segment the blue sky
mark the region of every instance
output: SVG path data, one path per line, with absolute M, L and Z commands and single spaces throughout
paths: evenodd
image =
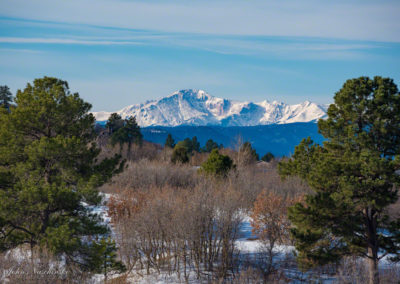
M 260 101 L 265 99 L 296 103 L 307 100 L 323 103 L 330 103 L 334 94 L 348 78 L 379 75 L 394 78 L 396 83 L 400 85 L 400 1 L 329 1 L 295 0 L 279 1 L 257 0 L 248 1 L 232 0 L 173 1 L 83 0 L 42 0 L 34 1 L 12 0 L 0 0 L 0 85 L 8 84 L 14 93 L 34 79 L 45 75 L 59 77 L 69 82 L 72 91 L 78 91 L 82 97 L 93 104 L 93 110 L 117 110 L 127 105 L 165 96 L 177 90 L 188 88 L 202 89 L 213 95 L 230 99 Z

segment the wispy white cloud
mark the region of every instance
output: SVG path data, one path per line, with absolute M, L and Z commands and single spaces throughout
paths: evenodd
M 39 50 L 28 49 L 18 48 L 17 48 L 0 48 L 0 51 L 3 52 L 14 52 L 25 53 L 38 54 L 43 52 Z
M 306 0 L 302 1 L 294 0 L 278 1 L 258 0 L 248 1 L 232 0 L 226 1 L 220 0 L 186 1 L 169 0 L 147 1 L 96 0 L 96 2 L 88 0 L 61 0 L 57 1 L 49 0 L 28 1 L 22 0 L 0 0 L 0 14 L 4 16 L 72 23 L 97 25 L 113 27 L 155 30 L 171 32 L 207 33 L 218 34 L 286 36 L 302 36 L 400 42 L 400 22 L 398 16 L 400 9 L 400 2 L 395 0 L 384 0 L 380 1 L 364 0 L 347 1 L 343 0 L 331 1 Z
M 148 45 L 162 47 L 180 47 L 227 55 L 273 56 L 277 56 L 283 58 L 308 58 L 319 59 L 351 58 L 357 59 L 366 51 L 378 48 L 384 48 L 384 43 L 357 41 L 314 39 L 302 38 L 255 36 L 243 36 L 205 35 L 181 33 L 160 33 L 156 34 L 152 31 L 142 31 L 138 32 L 134 30 L 118 29 L 110 33 L 109 29 L 102 27 L 90 27 L 90 35 L 74 34 L 73 29 L 67 29 L 71 27 L 67 25 L 58 34 L 62 34 L 64 30 L 68 30 L 68 38 L 62 37 L 0 37 L 0 43 L 17 44 L 39 44 L 46 45 L 50 44 L 71 45 L 92 45 L 141 46 Z M 20 45 L 9 45 L 9 49 L 21 49 Z M 85 31 L 89 28 L 84 26 L 81 30 Z M 52 27 L 52 22 L 47 24 Z
M 286 38 L 264 37 L 255 39 L 251 37 L 237 37 L 231 36 L 228 38 L 215 37 L 201 38 L 194 37 L 180 37 L 175 39 L 174 43 L 182 46 L 207 50 L 207 51 L 225 54 L 260 55 L 273 55 L 281 57 L 289 57 L 298 56 L 316 58 L 320 55 L 325 55 L 329 54 L 333 57 L 337 56 L 338 58 L 355 56 L 354 60 L 361 52 L 384 47 L 381 43 L 369 42 L 350 42 L 342 40 L 337 40 L 328 42 L 320 39 L 309 40 L 306 38 L 298 38 L 289 40 Z
M 52 38 L 40 38 L 18 37 L 0 37 L 0 43 L 18 43 L 41 44 L 67 44 L 90 45 L 136 45 L 140 44 L 139 42 L 129 41 L 102 40 L 92 40 L 74 39 Z

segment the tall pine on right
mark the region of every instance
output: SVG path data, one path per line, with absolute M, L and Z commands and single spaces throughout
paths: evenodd
M 280 177 L 298 176 L 307 182 L 315 193 L 307 196 L 304 203 L 298 203 L 289 209 L 289 217 L 293 225 L 292 231 L 300 263 L 306 266 L 310 266 L 336 262 L 346 255 L 356 255 L 368 259 L 369 271 L 369 283 L 379 283 L 378 262 L 388 254 L 394 258 L 400 258 L 400 220 L 388 215 L 388 207 L 397 201 L 400 180 L 400 96 L 398 89 L 392 79 L 379 77 L 362 77 L 346 81 L 342 88 L 334 95 L 334 103 L 329 106 L 327 119 L 318 121 L 319 132 L 327 139 L 322 146 L 313 143 L 309 138 L 302 141 L 295 149 L 295 153 L 290 159 L 279 164 Z

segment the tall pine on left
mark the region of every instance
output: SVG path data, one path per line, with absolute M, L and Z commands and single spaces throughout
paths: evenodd
M 26 244 L 32 248 L 45 248 L 57 257 L 64 259 L 67 264 L 75 264 L 83 270 L 96 270 L 91 261 L 96 253 L 96 241 L 107 234 L 109 229 L 101 223 L 99 217 L 90 212 L 85 204 L 98 205 L 102 200 L 96 188 L 110 180 L 112 176 L 122 171 L 124 163 L 119 156 L 98 161 L 99 150 L 95 144 L 94 118 L 89 112 L 91 105 L 80 98 L 78 93 L 70 93 L 67 82 L 56 78 L 45 77 L 34 81 L 32 85 L 28 83 L 25 89 L 16 93 L 15 106 L 9 110 L 0 106 L 0 251 L 6 251 Z

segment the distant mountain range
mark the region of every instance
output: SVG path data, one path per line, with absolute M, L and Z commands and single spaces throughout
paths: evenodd
M 266 100 L 258 103 L 248 102 L 242 102 L 219 98 L 209 95 L 205 91 L 188 89 L 175 92 L 168 96 L 158 100 L 150 101 L 142 104 L 130 105 L 116 112 L 124 118 L 134 116 L 141 127 L 160 126 L 172 127 L 179 126 L 252 126 L 278 124 L 284 124 L 302 122 L 316 122 L 318 119 L 326 117 L 327 105 L 322 105 L 306 101 L 300 104 L 290 105 L 276 101 L 270 102 Z M 101 111 L 93 113 L 98 122 L 106 121 L 112 112 Z
M 318 133 L 318 128 L 316 123 L 292 123 L 288 124 L 278 124 L 241 127 L 203 126 L 189 126 L 167 127 L 160 126 L 152 127 L 145 127 L 141 129 L 145 140 L 164 145 L 167 135 L 171 134 L 175 141 L 180 141 L 188 137 L 189 138 L 196 136 L 203 147 L 207 140 L 211 138 L 218 143 L 230 148 L 237 149 L 239 139 L 243 142 L 249 141 L 256 150 L 260 157 L 266 153 L 271 152 L 276 156 L 289 156 L 294 153 L 295 146 L 299 144 L 303 138 L 310 136 L 314 142 L 321 144 L 324 140 L 323 136 Z

